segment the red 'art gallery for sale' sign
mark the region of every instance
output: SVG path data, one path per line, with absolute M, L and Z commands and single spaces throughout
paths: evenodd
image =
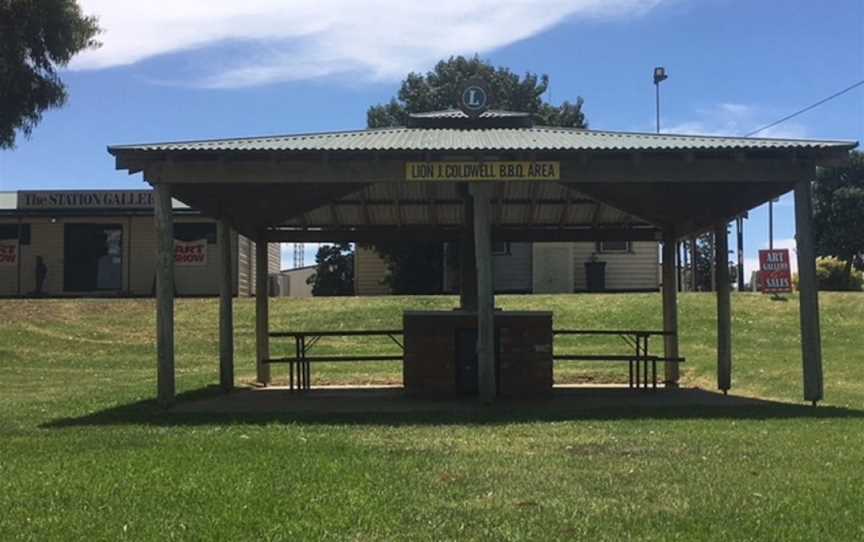
M 0 266 L 17 266 L 18 248 L 17 242 L 0 241 Z
M 207 239 L 201 239 L 193 241 L 185 241 L 175 240 L 175 264 L 178 266 L 207 266 Z
M 763 293 L 787 293 L 792 292 L 791 270 L 788 249 L 775 249 L 771 250 L 759 250 L 760 271 L 759 275 L 760 289 Z

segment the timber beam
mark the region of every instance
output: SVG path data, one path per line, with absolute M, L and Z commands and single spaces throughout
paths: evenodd
M 652 183 L 656 182 L 677 183 L 725 182 L 794 182 L 805 178 L 814 166 L 815 160 L 795 159 L 791 157 L 750 159 L 739 161 L 722 158 L 700 158 L 690 163 L 675 156 L 642 156 L 638 161 L 621 159 L 613 156 L 591 160 L 586 165 L 575 159 L 560 160 L 560 182 L 569 183 L 587 182 L 604 183 Z M 331 160 L 326 164 L 316 161 L 225 160 L 194 160 L 150 162 L 147 167 L 158 166 L 162 182 L 186 184 L 254 183 L 258 184 L 383 183 L 406 182 L 406 160 Z M 434 181 L 409 181 L 414 182 L 438 182 Z
M 270 229 L 265 234 L 265 239 L 269 242 L 366 242 L 407 240 L 416 241 L 453 241 L 460 240 L 464 234 L 464 228 L 457 226 L 450 227 L 404 226 L 399 228 L 395 227 L 373 227 L 350 229 L 318 230 L 302 229 Z M 605 241 L 659 241 L 659 230 L 651 228 L 526 228 L 493 227 L 491 233 L 493 241 L 500 242 L 582 242 Z

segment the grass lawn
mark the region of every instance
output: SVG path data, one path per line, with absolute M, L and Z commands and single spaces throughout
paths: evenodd
M 155 407 L 154 302 L 145 300 L 0 301 L 0 540 L 298 540 L 864 540 L 864 294 L 821 295 L 826 401 L 818 408 L 791 405 L 776 407 L 660 409 L 632 413 L 614 409 L 565 416 L 525 417 L 492 409 L 480 415 L 309 417 L 232 418 L 166 414 Z M 781 303 L 753 293 L 733 296 L 733 392 L 801 404 L 802 391 L 797 298 Z M 272 329 L 399 328 L 402 308 L 449 308 L 456 302 L 448 297 L 273 300 Z M 614 295 L 505 296 L 498 299 L 504 309 L 552 309 L 557 328 L 660 328 L 659 294 Z M 216 300 L 180 300 L 177 306 L 177 374 L 179 391 L 193 394 L 218 380 Z M 683 294 L 680 309 L 683 385 L 714 388 L 714 297 L 704 294 Z M 399 365 L 371 364 L 314 367 L 315 383 L 390 383 L 402 378 Z M 253 378 L 254 302 L 243 298 L 236 305 L 238 381 Z M 557 381 L 624 381 L 627 366 L 599 369 L 571 364 L 556 371 Z M 321 342 L 319 353 L 350 347 L 359 352 L 393 351 L 386 338 Z M 614 338 L 592 344 L 570 342 L 565 348 L 622 349 Z M 273 341 L 274 354 L 292 345 Z M 273 374 L 285 379 L 282 365 Z

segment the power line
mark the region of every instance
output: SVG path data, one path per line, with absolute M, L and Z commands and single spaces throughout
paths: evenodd
M 778 120 L 744 135 L 744 137 L 749 137 L 782 123 L 815 108 L 848 92 L 860 86 L 864 85 L 864 80 L 861 80 L 848 87 L 804 108 Z

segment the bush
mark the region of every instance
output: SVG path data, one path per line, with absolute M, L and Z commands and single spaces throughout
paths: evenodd
M 830 291 L 861 291 L 864 284 L 864 273 L 851 268 L 848 282 L 846 276 L 846 270 L 847 266 L 846 262 L 835 257 L 819 257 L 816 262 L 816 270 L 818 286 L 819 290 Z M 799 279 L 797 274 L 793 278 L 794 289 L 799 290 Z

